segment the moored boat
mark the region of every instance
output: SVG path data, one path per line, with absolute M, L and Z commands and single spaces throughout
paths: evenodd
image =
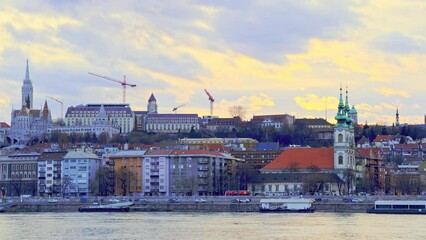
M 271 212 L 294 213 L 311 213 L 315 211 L 315 210 L 312 206 L 313 199 L 305 199 L 301 198 L 299 199 L 292 198 L 288 199 L 261 199 L 260 202 L 260 212 Z
M 384 214 L 426 214 L 426 201 L 422 201 L 414 200 L 410 201 L 392 200 L 377 200 L 379 201 L 375 201 L 374 208 L 370 209 L 367 210 L 367 213 Z
M 121 202 L 123 203 L 119 203 L 104 205 L 98 205 L 85 207 L 81 207 L 77 210 L 80 212 L 129 212 L 130 210 L 130 206 L 134 204 L 130 202 Z

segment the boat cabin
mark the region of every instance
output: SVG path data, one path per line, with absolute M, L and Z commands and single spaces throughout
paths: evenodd
M 311 209 L 312 205 L 313 199 L 293 199 L 289 198 L 291 199 L 260 199 L 261 209 L 268 210 L 286 209 L 289 210 L 298 210 Z

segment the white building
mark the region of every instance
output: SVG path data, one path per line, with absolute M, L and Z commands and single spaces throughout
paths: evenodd
M 148 114 L 146 117 L 146 132 L 163 133 L 171 133 L 186 132 L 190 132 L 192 129 L 196 131 L 199 130 L 198 114 Z
M 63 161 L 63 157 L 65 156 L 67 152 L 43 152 L 40 156 L 37 161 L 38 179 L 37 186 L 38 192 L 37 190 L 39 196 L 56 196 L 62 194 L 61 175 L 61 166 Z
M 108 133 L 109 137 L 111 137 L 115 134 L 120 134 L 120 125 L 116 122 L 111 122 L 105 109 L 102 104 L 94 121 L 89 125 L 84 125 L 62 126 L 55 126 L 48 129 L 48 133 L 56 132 L 60 132 L 68 134 L 75 133 L 85 134 L 86 133 L 95 133 L 98 137 L 102 133 Z
M 77 151 L 71 150 L 64 156 L 64 160 L 61 167 L 62 175 L 61 174 L 62 187 L 66 189 L 64 189 L 65 194 L 74 195 L 86 195 L 90 194 L 92 190 L 90 189 L 96 177 L 96 173 L 101 166 L 101 159 L 93 153 L 86 151 Z
M 120 133 L 128 133 L 134 130 L 135 124 L 135 115 L 131 109 L 129 104 L 89 104 L 85 105 L 79 105 L 75 107 L 72 106 L 68 108 L 65 117 L 65 126 L 93 126 L 95 123 L 102 107 L 104 108 L 109 122 L 112 125 L 118 125 L 120 128 Z
M 143 192 L 145 196 L 169 196 L 169 154 L 173 151 L 169 150 L 150 150 L 145 153 L 143 161 L 143 175 L 142 184 Z

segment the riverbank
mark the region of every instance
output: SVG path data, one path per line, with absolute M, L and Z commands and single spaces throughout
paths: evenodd
M 258 212 L 260 204 L 256 202 L 246 203 L 212 203 L 208 202 L 206 203 L 152 203 L 134 204 L 130 209 L 130 211 L 137 212 L 156 212 L 154 211 L 163 212 Z M 34 203 L 16 203 L 4 208 L 4 213 L 38 212 L 77 212 L 80 207 L 87 207 L 91 204 L 85 203 L 50 203 L 46 204 Z M 316 203 L 313 203 L 313 207 L 320 212 L 338 212 L 365 213 L 368 209 L 373 207 L 373 203 L 329 203 L 320 202 Z

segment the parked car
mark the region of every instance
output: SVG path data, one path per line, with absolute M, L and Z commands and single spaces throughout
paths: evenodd
M 179 203 L 180 201 L 180 200 L 176 198 L 172 198 L 167 201 L 170 203 Z
M 249 198 L 245 198 L 243 199 L 234 199 L 230 202 L 235 203 L 247 203 L 251 201 Z
M 133 200 L 135 201 L 133 202 L 142 203 L 148 203 L 149 201 L 147 199 L 143 198 L 137 198 Z
M 348 197 L 344 197 L 343 199 L 344 200 L 342 201 L 347 203 L 352 202 L 352 198 Z
M 48 201 L 50 203 L 58 203 L 58 200 L 54 198 L 49 198 Z
M 351 202 L 355 203 L 359 203 L 363 202 L 363 200 L 359 198 L 355 198 L 351 199 Z
M 112 198 L 108 200 L 110 201 L 109 202 L 117 203 L 121 201 L 118 199 Z
M 198 203 L 206 203 L 207 201 L 206 200 L 201 198 L 199 198 L 195 199 L 195 202 Z

